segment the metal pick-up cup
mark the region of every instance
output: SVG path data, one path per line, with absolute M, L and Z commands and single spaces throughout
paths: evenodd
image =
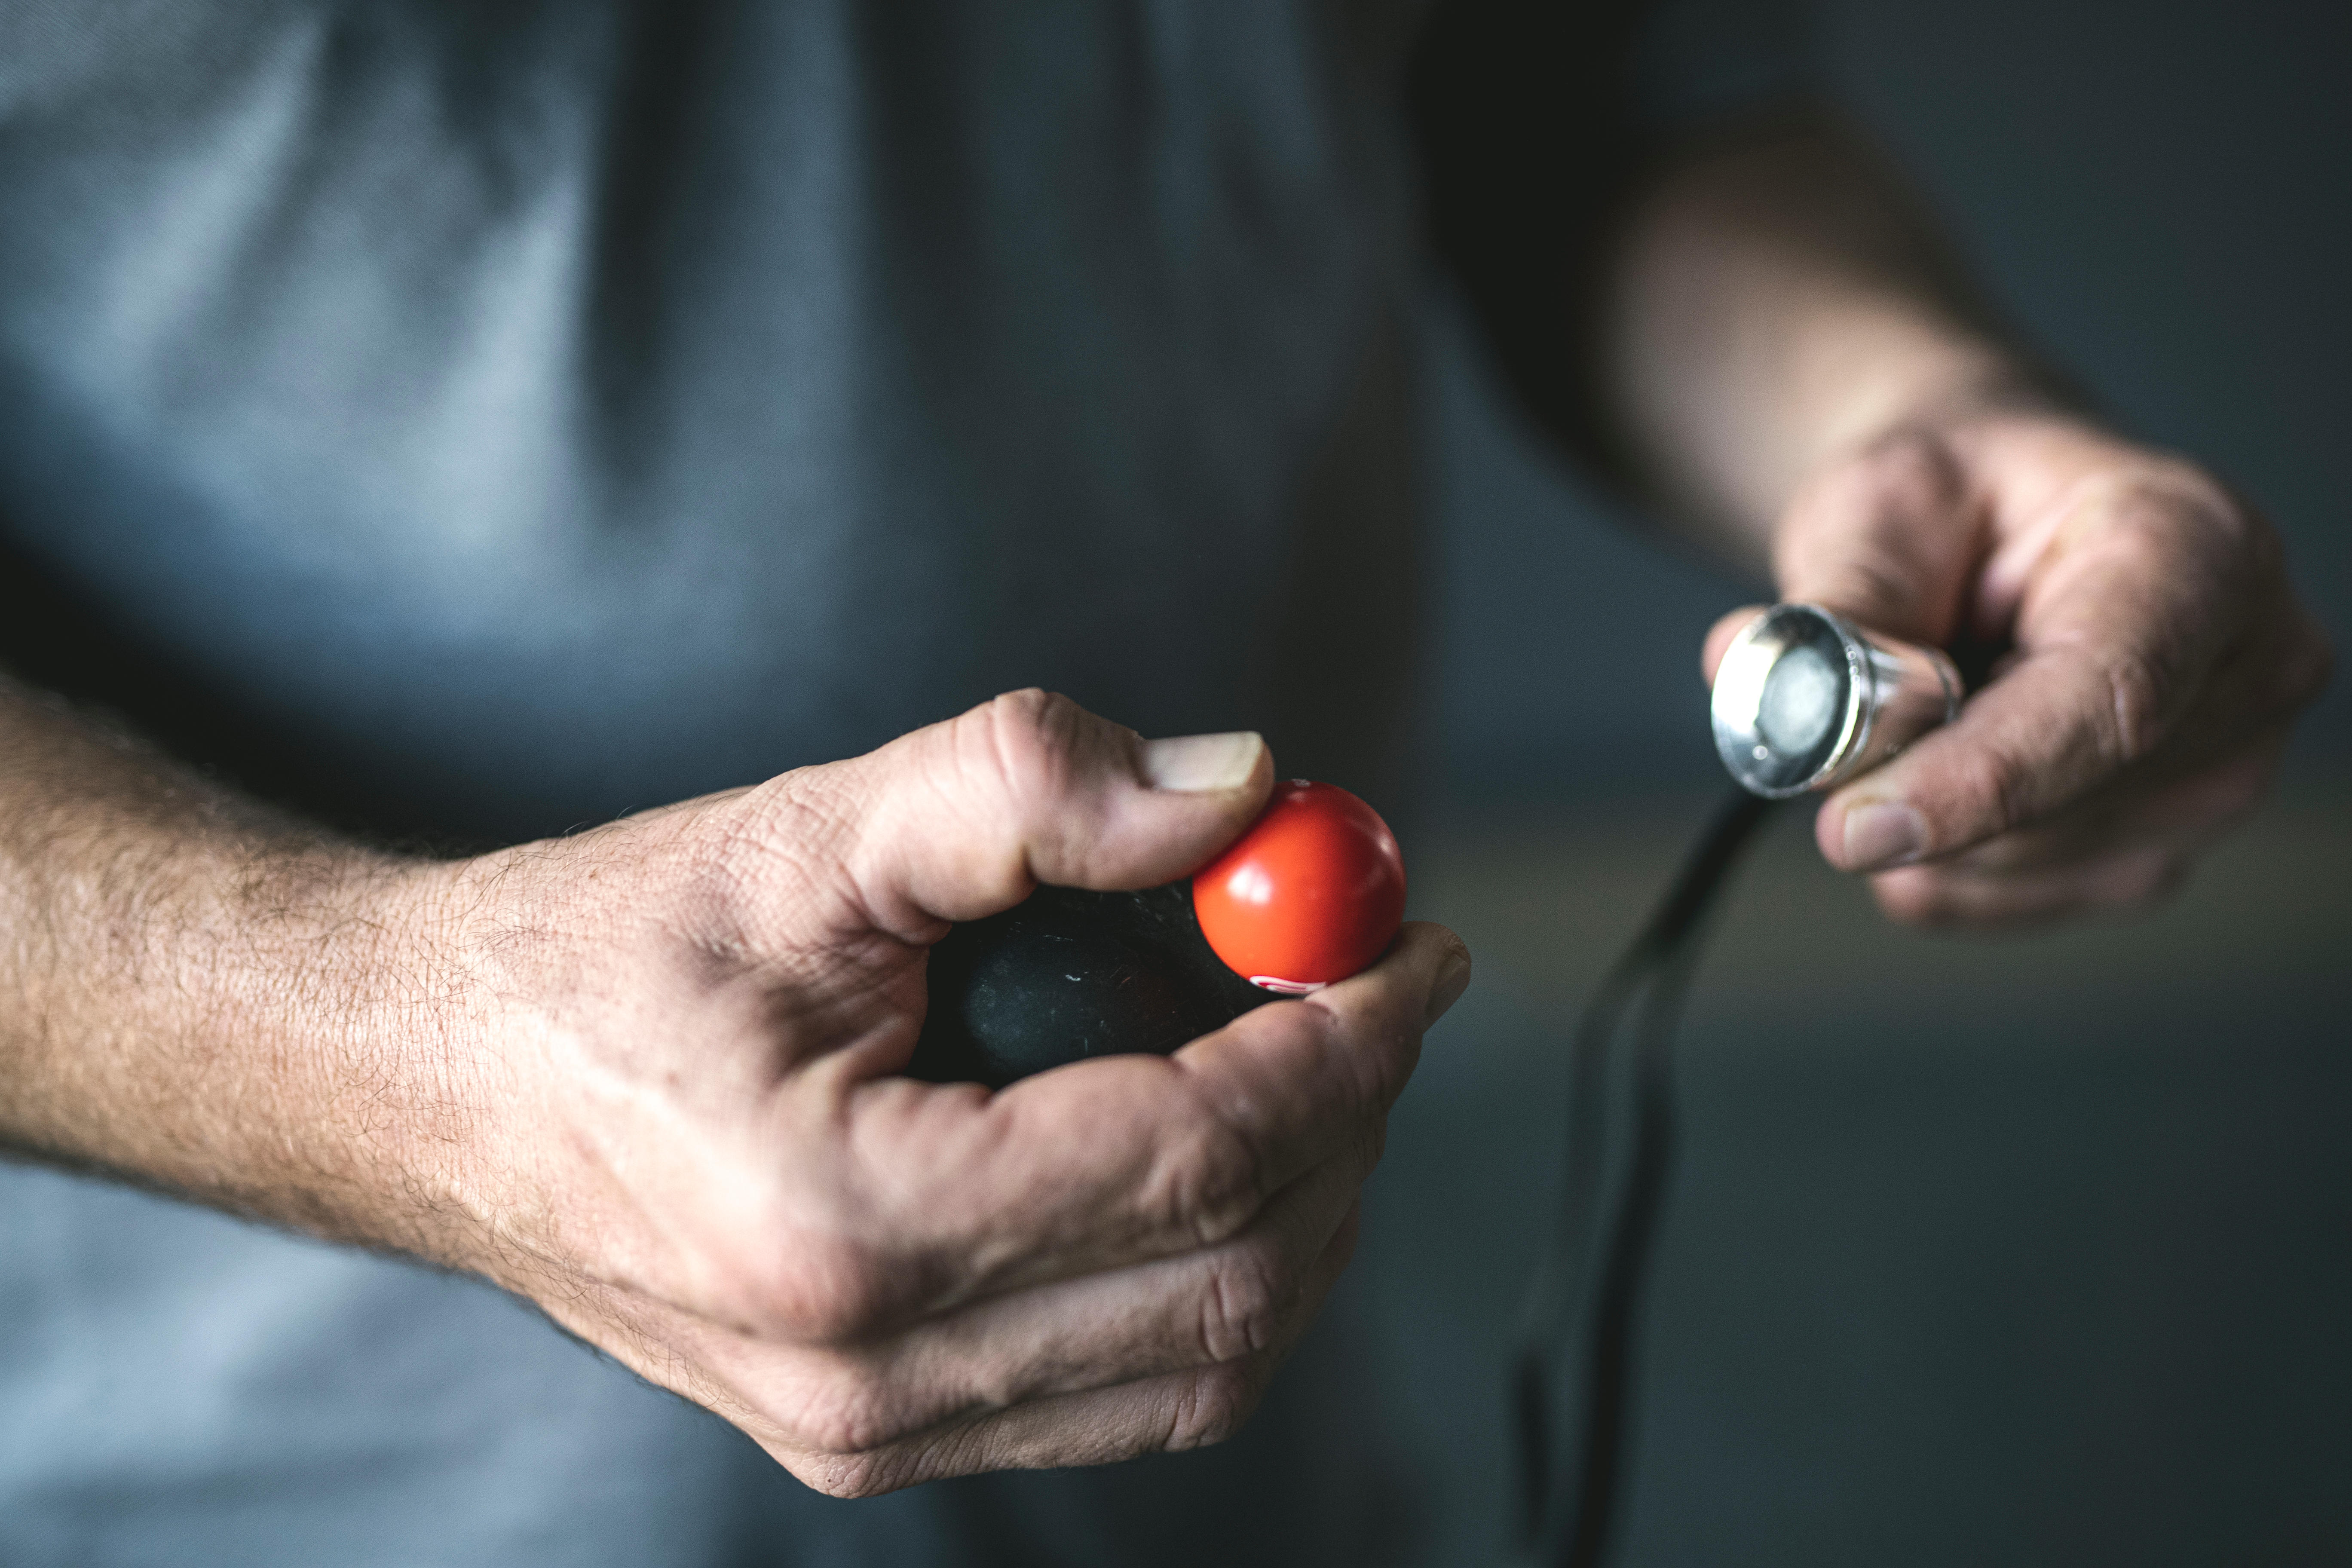
M 1962 688 L 1956 668 L 1944 653 L 1863 632 L 1822 608 L 1804 604 L 1782 604 L 1767 610 L 1738 634 L 1717 667 L 1712 695 L 1713 731 L 1718 753 L 1737 782 L 1760 796 L 1782 798 L 1834 786 L 1891 759 L 1908 743 L 1958 714 Z

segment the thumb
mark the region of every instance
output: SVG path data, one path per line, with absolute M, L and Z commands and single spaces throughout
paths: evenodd
M 1017 904 L 1039 883 L 1104 889 L 1148 888 L 1189 874 L 1237 837 L 1263 808 L 1273 784 L 1273 757 L 1260 736 L 1245 731 L 1149 742 L 1060 696 L 1033 689 L 1003 695 L 954 719 L 918 731 L 853 763 L 860 805 L 843 858 L 877 926 L 903 933 L 942 920 L 971 920 Z

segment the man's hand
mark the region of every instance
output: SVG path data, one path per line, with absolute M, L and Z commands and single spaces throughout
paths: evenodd
M 2247 506 L 2192 465 L 2125 443 L 2082 416 L 1979 298 L 1915 192 L 1848 124 L 1814 112 L 1757 123 L 1691 150 L 1633 208 L 1610 276 L 1606 369 L 1638 477 L 1680 521 L 1736 557 L 1770 564 L 1779 591 L 1913 643 L 1989 647 L 2003 656 L 1956 722 L 1830 797 L 1819 817 L 1820 846 L 1832 865 L 1871 874 L 1882 906 L 1906 921 L 1995 926 L 2143 903 L 2174 886 L 2200 849 L 2260 795 L 2293 718 L 2326 680 L 2325 640 L 2290 592 L 2276 536 Z M 1748 609 L 1715 627 L 1704 658 L 1710 677 Z
M 1969 698 L 1958 720 L 1828 798 L 1816 822 L 1822 853 L 1843 870 L 1870 873 L 1881 907 L 1905 921 L 1989 927 L 2147 904 L 2172 889 L 2200 851 L 2263 793 L 2292 721 L 2326 679 L 2328 647 L 2289 587 L 2277 539 L 2266 522 L 2200 470 L 2058 415 L 1999 410 L 1903 426 L 1824 465 L 1799 488 L 1775 536 L 1774 572 L 1782 598 L 1820 604 L 1866 626 L 1931 647 L 1962 642 L 2002 650 L 1988 684 Z M 1712 671 L 1750 608 L 1719 621 L 1706 641 L 1706 673 Z
M 4 957 L 31 1026 L 0 1036 L 0 1141 L 338 1236 L 484 1273 L 646 1374 L 727 1415 L 813 1487 L 854 1496 L 983 1469 L 1091 1463 L 1215 1441 L 1240 1425 L 1349 1256 L 1359 1194 L 1425 1029 L 1467 984 L 1468 956 L 1450 932 L 1412 924 L 1376 968 L 1305 1000 L 1267 1005 L 1173 1056 L 1092 1059 L 991 1092 L 900 1079 L 922 1017 L 924 951 L 955 921 L 1010 907 L 1040 880 L 1102 889 L 1147 887 L 1185 874 L 1244 829 L 1269 791 L 1271 759 L 1248 734 L 1148 743 L 1056 697 L 1012 695 L 863 757 L 463 863 L 391 862 L 246 815 L 153 759 L 106 747 L 36 706 L 0 700 L 19 751 L 0 848 L 16 928 L 41 935 Z

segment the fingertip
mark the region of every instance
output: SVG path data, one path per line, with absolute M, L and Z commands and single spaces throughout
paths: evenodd
M 1843 808 L 1841 796 L 1833 796 L 1822 803 L 1817 811 L 1814 823 L 1814 837 L 1818 852 L 1832 868 L 1843 871 L 1846 868 L 1842 860 L 1843 846 Z
M 1419 973 L 1432 989 L 1449 979 L 1457 969 L 1466 975 L 1472 964 L 1471 952 L 1463 939 L 1448 927 L 1433 921 L 1414 921 L 1403 922 L 1393 945 L 1370 973 L 1398 964 Z
M 1751 605 L 1738 608 L 1720 617 L 1712 626 L 1704 640 L 1702 653 L 1702 677 L 1711 686 L 1721 661 L 1732 642 L 1742 630 L 1766 612 L 1767 606 Z
M 1454 1005 L 1469 986 L 1475 964 L 1464 939 L 1445 926 L 1427 921 L 1407 921 L 1386 954 L 1370 968 L 1305 998 L 1310 1005 L 1347 1006 L 1361 995 L 1387 994 L 1396 999 L 1394 1005 L 1410 1005 L 1412 998 L 1420 998 L 1421 1027 L 1425 1030 Z
M 1465 994 L 1473 977 L 1474 963 L 1466 946 L 1455 937 L 1450 949 L 1442 959 L 1438 973 L 1431 987 L 1423 1011 L 1423 1026 L 1425 1031 L 1444 1016 Z

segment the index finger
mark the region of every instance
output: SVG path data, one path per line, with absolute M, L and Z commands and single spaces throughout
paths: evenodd
M 1213 1246 L 1242 1229 L 1276 1192 L 1356 1142 L 1380 1139 L 1387 1112 L 1416 1065 L 1423 1031 L 1467 984 L 1468 956 L 1458 937 L 1439 926 L 1413 921 L 1375 967 L 1303 999 L 1268 1004 L 1168 1056 L 1096 1058 L 1044 1073 L 992 1094 L 975 1086 L 930 1086 L 898 1079 L 867 1081 L 850 1093 L 849 1152 L 864 1180 L 868 1242 L 893 1259 L 906 1296 L 877 1315 L 918 1316 L 979 1296 Z

